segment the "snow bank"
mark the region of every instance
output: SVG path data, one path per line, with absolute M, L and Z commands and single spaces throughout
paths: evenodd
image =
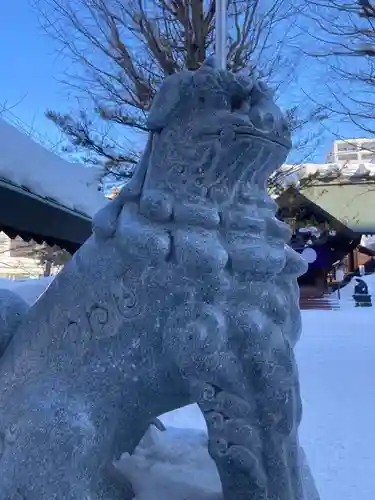
M 0 289 L 7 289 L 11 290 L 19 295 L 26 302 L 31 305 L 39 298 L 49 285 L 52 281 L 54 277 L 48 277 L 39 279 L 18 280 L 14 280 L 4 279 L 0 278 Z
M 375 496 L 375 434 L 374 430 L 375 414 L 374 382 L 375 378 L 375 339 L 374 334 L 375 308 L 356 308 L 349 302 L 346 306 L 344 301 L 339 311 L 303 311 L 303 334 L 296 351 L 299 368 L 304 411 L 300 432 L 301 442 L 305 449 L 322 500 L 373 500 Z
M 207 427 L 203 416 L 199 408 L 196 404 L 192 404 L 183 408 L 178 409 L 163 415 L 159 417 L 160 419 L 167 428 L 179 428 L 200 430 L 206 432 L 207 432 Z
M 132 485 L 136 500 L 222 500 L 220 479 L 216 467 L 207 450 L 207 432 L 197 429 L 193 429 L 194 422 L 190 422 L 189 429 L 170 428 L 163 432 L 151 426 L 132 456 L 124 454 L 117 466 Z M 184 416 L 180 423 L 187 422 Z
M 98 168 L 85 168 L 79 164 L 72 164 L 47 150 L 16 128 L 0 118 L 0 179 L 17 187 L 25 189 L 42 198 L 48 198 L 72 210 L 80 212 L 91 217 L 108 202 L 103 193 L 98 191 L 98 182 L 101 172 Z

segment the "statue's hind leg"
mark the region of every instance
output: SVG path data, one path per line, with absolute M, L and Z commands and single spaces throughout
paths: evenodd
M 14 402 L 18 409 L 8 413 L 8 420 L 3 427 L 2 454 L 0 461 L 0 500 L 18 499 L 23 500 L 48 500 L 52 498 L 74 500 L 106 498 L 112 500 L 126 500 L 126 485 L 112 479 L 110 466 L 112 455 L 108 429 L 101 429 L 96 425 L 95 418 L 90 410 L 91 404 L 78 396 L 70 399 L 66 393 L 49 383 L 44 385 L 39 394 L 34 392 L 32 400 L 26 403 L 22 398 Z M 39 404 L 42 396 L 43 403 Z M 108 426 L 114 425 L 110 421 Z
M 123 452 L 132 452 L 146 431 L 154 416 L 187 404 L 187 392 L 180 386 L 176 389 L 170 381 L 178 382 L 178 374 L 169 373 L 165 363 L 161 370 L 155 369 L 152 375 L 138 371 L 138 375 L 126 381 L 125 387 L 111 385 L 113 396 L 107 399 L 107 392 L 91 398 L 78 391 L 72 393 L 72 386 L 54 383 L 48 376 L 38 391 L 34 390 L 31 398 L 26 398 L 21 394 L 0 424 L 0 500 L 18 499 L 17 495 L 23 495 L 18 500 L 85 500 L 129 500 L 133 498 L 130 487 L 113 466 L 113 461 L 118 460 Z M 72 385 L 79 384 L 76 380 L 71 380 Z

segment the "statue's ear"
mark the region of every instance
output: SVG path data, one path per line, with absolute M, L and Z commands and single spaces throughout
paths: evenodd
M 92 224 L 93 232 L 98 237 L 102 239 L 107 239 L 112 237 L 115 233 L 119 216 L 123 207 L 126 203 L 138 199 L 141 194 L 151 154 L 153 141 L 153 134 L 149 133 L 148 141 L 144 152 L 137 166 L 133 177 L 122 188 L 119 194 L 94 215 Z
M 184 98 L 184 93 L 186 96 L 191 89 L 193 78 L 192 72 L 188 71 L 183 71 L 170 76 L 163 82 L 163 83 L 153 100 L 147 121 L 147 125 L 150 131 L 155 132 L 161 131 L 167 124 L 171 117 L 175 114 L 179 104 Z

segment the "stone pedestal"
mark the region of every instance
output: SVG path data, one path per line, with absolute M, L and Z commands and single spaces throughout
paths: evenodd
M 372 305 L 371 295 L 367 294 L 353 294 L 353 299 L 355 302 L 355 306 L 358 307 L 371 307 Z

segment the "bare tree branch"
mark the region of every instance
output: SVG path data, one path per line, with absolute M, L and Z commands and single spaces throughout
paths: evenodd
M 108 173 L 122 177 L 129 177 L 142 149 L 147 113 L 154 96 L 165 77 L 186 68 L 196 70 L 215 49 L 215 0 L 34 0 L 41 23 L 46 32 L 58 42 L 62 53 L 72 63 L 62 82 L 77 99 L 80 112 L 66 113 L 48 111 L 47 115 L 67 137 L 70 144 L 68 149 L 82 154 L 83 161 L 105 166 Z M 245 71 L 256 65 L 264 77 L 281 93 L 291 82 L 299 63 L 290 50 L 290 41 L 295 42 L 298 35 L 296 19 L 303 12 L 304 2 L 296 0 L 228 0 L 229 39 L 228 44 L 228 68 L 234 72 Z M 288 111 L 293 127 L 299 131 L 310 121 L 318 122 L 317 117 L 321 112 L 320 106 L 312 106 L 302 119 L 298 119 L 299 106 Z
M 329 112 L 343 119 L 351 121 L 356 127 L 367 135 L 375 135 L 375 101 L 374 96 L 375 80 L 375 5 L 368 0 L 309 0 L 307 14 L 311 21 L 309 25 L 309 34 L 315 45 L 314 50 L 308 54 L 323 61 L 328 71 L 332 76 L 331 83 L 326 85 L 327 91 L 332 95 L 332 102 Z

